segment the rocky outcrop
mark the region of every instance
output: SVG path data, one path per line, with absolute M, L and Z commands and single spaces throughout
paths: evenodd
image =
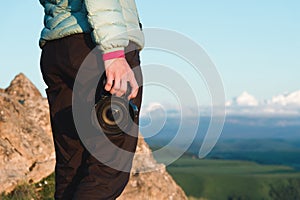
M 5 89 L 0 89 L 0 186 L 0 193 L 4 191 L 8 192 L 14 189 L 17 184 L 27 182 L 37 182 L 52 173 L 54 169 L 55 159 L 49 116 L 48 105 L 47 101 L 40 93 L 37 89 L 23 74 L 18 74 L 11 83 L 9 87 Z M 187 199 L 182 189 L 178 186 L 167 172 L 163 164 L 158 164 L 153 157 L 150 149 L 141 136 L 140 136 L 129 183 L 118 200 L 151 199 L 159 200 L 162 199 L 178 200 Z
M 0 192 L 6 191 L 7 192 L 11 191 L 15 186 L 21 182 L 36 182 L 49 175 L 53 172 L 55 160 L 55 156 L 52 139 L 50 133 L 47 101 L 27 78 L 23 74 L 19 74 L 11 83 L 9 87 L 4 90 L 0 93 L 0 177 Z
M 123 193 L 117 200 L 135 200 L 133 199 L 141 200 L 139 199 L 148 200 L 183 200 L 187 199 L 186 195 L 180 187 L 176 183 L 173 179 L 166 171 L 165 165 L 157 163 L 153 157 L 150 149 L 141 136 L 139 136 L 137 151 L 134 158 L 133 165 L 131 172 L 130 180 Z

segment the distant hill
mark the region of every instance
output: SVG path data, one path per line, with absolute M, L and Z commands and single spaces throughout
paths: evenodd
M 216 145 L 208 156 L 208 158 L 229 159 L 248 160 L 266 164 L 282 164 L 294 167 L 300 169 L 300 117 L 276 117 L 262 117 L 231 116 L 227 116 L 222 133 Z M 181 120 L 177 118 L 171 118 L 166 121 L 164 128 L 156 135 L 145 139 L 152 148 L 158 149 L 165 146 L 176 137 L 180 137 L 176 135 Z M 210 121 L 210 118 L 206 117 L 200 117 L 200 125 L 194 139 L 190 143 L 189 152 L 197 157 Z M 180 139 L 178 141 L 177 148 L 181 148 Z M 189 130 L 188 126 L 184 129 Z M 187 132 L 184 134 L 192 134 Z M 183 123 L 181 126 L 185 126 Z

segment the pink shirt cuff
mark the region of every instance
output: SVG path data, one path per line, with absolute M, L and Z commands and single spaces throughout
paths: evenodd
M 118 50 L 116 51 L 115 51 L 103 54 L 102 56 L 104 61 L 117 58 L 125 58 L 125 55 L 124 50 Z

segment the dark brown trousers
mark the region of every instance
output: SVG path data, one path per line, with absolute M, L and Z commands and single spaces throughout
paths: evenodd
M 56 184 L 55 191 L 55 199 L 61 199 L 65 200 L 74 199 L 91 200 L 110 199 L 114 199 L 120 195 L 127 183 L 129 178 L 129 172 L 118 170 L 104 164 L 92 155 L 81 141 L 77 131 L 72 113 L 72 95 L 75 78 L 80 67 L 85 58 L 95 47 L 89 34 L 76 34 L 64 38 L 47 42 L 42 50 L 41 61 L 41 70 L 44 80 L 48 87 L 46 90 L 48 100 L 50 107 L 50 116 L 55 148 L 56 154 L 55 179 Z M 131 152 L 135 152 L 137 142 L 138 128 L 132 128 L 130 134 L 125 133 L 117 136 L 112 137 L 108 136 L 109 140 L 118 147 Z M 134 71 L 137 80 L 140 86 L 142 81 L 142 76 L 140 68 L 139 51 L 135 50 L 126 53 L 126 59 L 132 68 L 136 67 Z M 142 87 L 140 87 L 138 95 L 133 101 L 140 109 L 142 94 Z M 133 155 L 127 158 L 130 169 L 132 163 Z M 101 53 L 99 53 L 96 63 L 100 61 L 103 63 L 101 59 Z M 104 145 L 101 151 L 108 152 Z M 112 153 L 111 159 L 116 159 Z M 134 121 L 138 124 L 138 118 Z

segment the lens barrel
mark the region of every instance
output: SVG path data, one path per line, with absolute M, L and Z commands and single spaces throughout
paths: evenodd
M 112 95 L 108 96 L 104 95 L 95 105 L 95 108 L 97 120 L 102 130 L 105 134 L 115 135 L 120 134 L 129 130 L 129 129 L 132 125 L 134 120 L 137 116 L 138 111 L 137 107 L 133 102 L 121 97 L 111 96 Z

